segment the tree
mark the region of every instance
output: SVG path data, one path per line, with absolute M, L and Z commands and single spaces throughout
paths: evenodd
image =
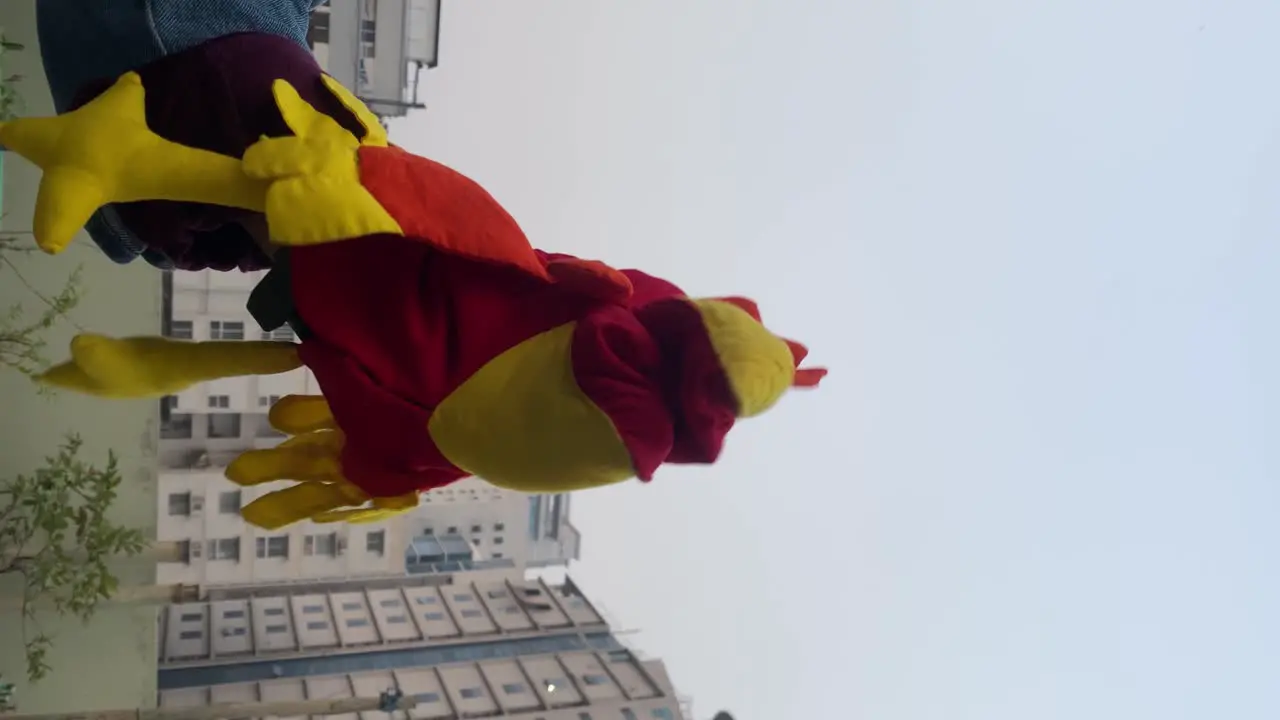
M 36 683 L 51 670 L 46 658 L 53 639 L 41 629 L 38 616 L 41 607 L 89 622 L 101 601 L 111 598 L 119 583 L 108 564 L 115 558 L 138 556 L 148 545 L 142 532 L 115 524 L 107 518 L 122 482 L 114 453 L 109 453 L 104 466 L 91 465 L 81 459 L 82 439 L 71 434 L 33 474 L 0 479 L 0 576 L 21 579 L 21 624 L 29 680 Z M 32 244 L 20 245 L 18 238 L 0 236 L 0 275 L 7 272 L 40 301 L 40 312 L 29 312 L 21 303 L 0 309 L 0 365 L 31 377 L 46 369 L 46 332 L 65 319 L 80 300 L 80 269 L 70 274 L 60 292 L 50 296 L 40 292 L 24 277 L 13 258 L 31 251 Z M 21 78 L 0 72 L 0 122 L 21 112 L 22 99 L 14 84 Z M 12 707 L 13 684 L 0 680 L 0 713 Z M 0 64 L 7 53 L 23 50 L 23 45 L 9 41 L 0 32 Z
M 87 623 L 93 616 L 100 602 L 110 598 L 119 584 L 109 565 L 113 558 L 138 556 L 148 544 L 142 532 L 113 523 L 108 517 L 122 481 L 114 453 L 109 453 L 105 466 L 95 467 L 79 458 L 83 440 L 72 434 L 34 473 L 0 481 L 0 576 L 19 575 L 22 583 L 22 626 L 29 681 L 36 682 L 51 670 L 45 658 L 53 640 L 41 628 L 37 614 L 41 603 L 60 615 L 71 615 Z
M 80 269 L 73 271 L 62 289 L 53 296 L 43 294 L 27 281 L 13 260 L 16 256 L 31 252 L 33 244 L 23 247 L 17 237 L 0 236 L 0 273 L 7 271 L 39 300 L 43 306 L 40 312 L 32 314 L 21 303 L 0 309 L 0 364 L 16 370 L 28 376 L 32 376 L 44 370 L 47 364 L 43 356 L 46 345 L 44 334 L 77 305 L 80 299 Z M 0 32 L 0 121 L 11 119 L 22 110 L 22 98 L 15 85 L 21 78 L 17 75 L 4 75 L 2 67 L 5 54 L 25 49 L 21 44 L 10 41 Z M 16 233 L 12 235 L 29 235 L 29 233 Z
M 19 247 L 17 237 L 0 237 L 0 276 L 7 271 L 39 300 L 41 307 L 38 313 L 30 313 L 22 303 L 16 303 L 0 311 L 0 364 L 32 378 L 47 368 L 48 362 L 44 354 L 47 344 L 45 333 L 69 314 L 81 300 L 81 271 L 79 267 L 71 273 L 61 290 L 53 296 L 43 294 L 27 281 L 13 260 L 14 255 L 31 252 L 29 248 Z

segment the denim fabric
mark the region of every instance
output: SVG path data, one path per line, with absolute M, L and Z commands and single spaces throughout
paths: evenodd
M 37 0 L 38 37 L 43 63 L 57 112 L 65 112 L 85 84 L 95 79 L 115 77 L 168 54 L 190 48 L 217 37 L 240 32 L 266 33 L 286 37 L 305 46 L 310 12 L 329 0 Z M 113 262 L 126 264 L 141 256 L 158 268 L 172 267 L 167 258 L 144 248 L 142 243 L 129 232 L 111 206 L 106 206 L 92 217 L 86 228 L 94 241 Z

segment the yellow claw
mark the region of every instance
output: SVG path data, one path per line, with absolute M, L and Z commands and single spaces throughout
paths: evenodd
M 341 479 L 340 455 L 343 439 L 341 433 L 332 431 L 318 431 L 295 436 L 274 448 L 246 451 L 235 458 L 226 469 L 226 478 L 244 487 L 282 480 L 294 480 L 302 482 L 333 482 Z
M 245 176 L 238 159 L 168 141 L 151 131 L 146 122 L 145 92 L 139 74 L 131 72 L 122 76 L 108 91 L 76 110 L 57 117 L 23 118 L 0 124 L 0 144 L 33 162 L 44 171 L 36 203 L 33 231 L 38 247 L 51 254 L 62 252 L 97 209 L 107 203 L 158 200 L 195 202 L 264 211 L 266 198 L 266 183 Z
M 265 529 L 274 530 L 340 508 L 362 504 L 368 500 L 359 490 L 344 482 L 332 483 L 304 482 L 285 489 L 270 493 L 255 500 L 241 510 L 242 517 L 252 524 Z
M 300 435 L 320 430 L 332 430 L 338 427 L 323 396 L 299 395 L 288 395 L 275 402 L 269 410 L 268 420 L 273 428 L 290 435 Z
M 294 344 L 271 342 L 189 342 L 157 337 L 136 337 L 117 339 L 95 334 L 81 334 L 71 340 L 71 361 L 56 366 L 37 378 L 40 383 L 88 394 L 118 398 L 137 398 L 158 396 L 180 392 L 200 382 L 229 377 L 283 373 L 302 366 Z

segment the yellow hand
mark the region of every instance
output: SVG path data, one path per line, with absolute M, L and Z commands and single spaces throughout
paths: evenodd
M 260 342 L 186 342 L 157 337 L 139 337 L 116 339 L 94 334 L 81 334 L 71 341 L 71 360 L 50 369 L 36 380 L 43 384 L 101 397 L 130 398 L 153 397 L 180 392 L 199 382 L 228 377 L 283 373 L 302 366 L 292 343 Z
M 297 481 L 294 486 L 259 497 L 242 510 L 243 517 L 252 524 L 269 529 L 276 529 L 299 521 L 365 523 L 379 521 L 408 511 L 418 505 L 417 492 L 389 498 L 372 498 L 342 477 L 341 452 L 345 437 L 336 427 L 324 398 L 317 396 L 287 396 L 270 408 L 269 421 L 279 430 L 298 433 L 274 448 L 244 452 L 236 458 L 226 469 L 227 478 L 244 487 L 285 480 Z
M 400 226 L 364 186 L 360 177 L 358 153 L 362 142 L 331 118 L 315 110 L 285 81 L 277 79 L 273 86 L 278 109 L 295 136 L 280 138 L 263 138 L 248 149 L 243 158 L 244 171 L 248 176 L 271 183 L 266 192 L 266 215 L 273 241 L 288 246 L 322 244 L 370 234 L 403 234 Z M 376 134 L 366 128 L 369 133 L 363 144 L 385 144 L 385 134 Z
M 222 205 L 258 211 L 264 210 L 266 183 L 245 176 L 238 159 L 173 143 L 155 134 L 147 125 L 144 92 L 140 75 L 130 72 L 121 77 L 112 88 L 79 109 L 57 117 L 24 118 L 0 124 L 0 143 L 43 169 L 32 229 L 40 249 L 55 254 L 65 249 L 94 212 L 104 204 L 148 200 L 172 200 Z
M 318 523 L 346 522 L 352 524 L 360 524 L 378 522 L 410 511 L 419 505 L 419 495 L 415 493 L 410 493 L 400 496 L 385 498 L 372 498 L 371 507 L 353 508 L 334 510 L 317 514 L 311 517 L 312 521 Z

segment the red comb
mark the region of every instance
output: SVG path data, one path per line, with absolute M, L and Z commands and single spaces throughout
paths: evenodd
M 815 388 L 828 373 L 827 369 L 823 368 L 804 368 L 796 371 L 792 386 L 799 388 Z
M 808 354 L 808 350 L 806 346 L 798 342 L 783 338 L 792 355 L 795 367 L 799 367 Z
M 758 322 L 762 322 L 761 315 L 757 304 L 753 301 L 746 298 L 733 296 L 734 297 L 727 297 L 719 298 L 720 301 L 737 307 L 748 313 L 754 319 Z

